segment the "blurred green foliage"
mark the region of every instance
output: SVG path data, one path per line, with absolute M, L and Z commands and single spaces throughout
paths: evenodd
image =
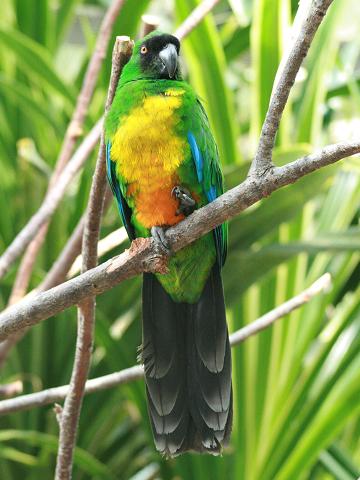
M 254 338 L 233 350 L 233 377 L 235 397 L 235 418 L 231 444 L 222 457 L 187 455 L 167 462 L 154 451 L 147 415 L 142 381 L 86 397 L 82 413 L 74 473 L 74 479 L 190 479 L 301 480 L 356 479 L 360 474 L 360 267 L 360 228 L 359 224 L 360 172 L 358 160 L 352 159 L 318 172 L 279 191 L 233 220 L 230 226 L 230 251 L 224 275 L 230 330 L 238 329 L 302 290 L 323 273 L 330 272 L 333 277 L 332 289 Z M 41 202 L 95 42 L 97 30 L 108 0 L 2 0 L 0 22 L 0 252 L 7 246 Z M 280 58 L 289 41 L 289 31 L 298 3 L 288 0 L 222 0 L 213 13 L 183 42 L 184 72 L 204 100 L 219 146 L 229 188 L 244 178 L 257 141 Z M 288 162 L 320 145 L 348 139 L 359 131 L 360 97 L 360 46 L 357 29 L 360 12 L 357 0 L 335 0 L 301 70 L 282 121 L 274 157 L 276 164 Z M 1 375 L 1 383 L 22 379 L 26 393 L 68 383 L 72 366 L 76 328 L 75 308 L 34 328 L 12 353 Z M 52 408 L 41 408 L 0 418 L 0 470 L 2 479 L 53 479 L 58 429 Z M 136 363 L 136 348 L 140 341 L 140 278 L 135 278 L 100 296 L 97 302 L 96 342 L 91 372 L 92 378 Z M 32 279 L 32 288 L 41 281 L 65 243 L 85 208 L 93 169 L 94 155 L 73 183 L 54 218 Z M 116 27 L 116 34 L 137 35 L 140 15 L 148 9 L 162 13 L 163 28 L 173 28 L 195 8 L 198 0 L 177 0 L 164 4 L 155 0 L 127 0 Z M 85 126 L 86 132 L 102 113 L 108 81 L 111 57 L 109 48 Z M 102 237 L 120 226 L 116 207 L 112 207 L 103 222 Z M 16 272 L 14 267 L 1 285 L 0 308 L 5 307 Z

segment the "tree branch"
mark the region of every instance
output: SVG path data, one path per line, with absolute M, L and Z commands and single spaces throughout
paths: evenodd
M 152 15 L 144 14 L 146 15 L 142 15 L 141 20 L 142 20 L 141 33 L 141 37 L 144 37 L 158 28 L 160 24 L 160 20 L 158 16 Z
M 118 247 L 123 243 L 128 240 L 127 233 L 125 227 L 120 227 L 109 234 L 103 238 L 99 240 L 98 245 L 98 257 L 102 257 L 111 251 Z M 81 272 L 82 258 L 80 254 L 75 260 L 68 271 L 68 277 L 71 278 L 77 275 Z
M 71 277 L 80 272 L 81 268 L 81 255 L 80 257 L 85 219 L 85 213 L 80 219 L 70 238 L 69 239 L 58 257 L 45 277 L 43 281 L 35 290 L 36 293 L 47 290 L 65 281 L 68 274 Z M 109 187 L 106 191 L 104 203 L 103 216 L 113 201 L 113 196 Z
M 57 188 L 57 181 L 60 174 L 70 159 L 74 149 L 78 137 L 82 135 L 82 130 L 84 122 L 91 99 L 96 86 L 97 80 L 104 57 L 105 58 L 107 49 L 111 35 L 113 25 L 125 0 L 114 0 L 108 9 L 103 19 L 97 39 L 94 51 L 91 58 L 86 71 L 83 82 L 71 120 L 66 131 L 61 150 L 52 176 L 48 188 L 48 194 L 53 188 Z M 37 232 L 26 250 L 18 271 L 16 277 L 9 301 L 10 305 L 16 302 L 25 295 L 28 287 L 35 262 L 38 254 L 45 240 L 47 234 L 50 217 Z
M 23 392 L 23 382 L 20 380 L 16 380 L 10 383 L 0 385 L 0 397 L 10 398 L 20 394 Z
M 95 297 L 89 297 L 79 304 L 78 313 L 78 327 L 75 358 L 69 389 L 61 415 L 60 434 L 55 477 L 58 480 L 69 480 L 72 476 L 73 454 L 75 446 L 79 420 L 86 380 L 89 372 L 93 342 L 93 334 L 95 322 Z M 99 236 L 101 219 L 106 189 L 106 158 L 105 135 L 103 130 L 101 137 L 99 152 L 92 184 L 85 222 L 82 243 L 82 273 L 95 267 L 97 263 L 97 245 Z M 123 67 L 129 60 L 132 52 L 133 44 L 129 37 L 117 37 L 114 46 L 112 61 L 112 69 L 109 88 L 105 108 L 105 115 L 109 109 L 113 100 L 120 75 Z
M 82 142 L 70 161 L 67 164 L 59 176 L 56 183 L 56 188 L 50 189 L 47 194 L 42 205 L 39 209 L 32 217 L 27 224 L 16 237 L 0 258 L 0 279 L 4 276 L 12 264 L 19 256 L 46 222 L 50 219 L 63 197 L 67 187 L 95 147 L 99 139 L 102 127 L 102 119 L 100 119 Z
M 315 34 L 321 22 L 333 0 L 313 0 L 308 13 L 304 20 L 297 36 L 282 67 L 271 97 L 270 103 L 261 132 L 258 146 L 250 171 L 250 175 L 262 175 L 272 164 L 272 151 L 282 115 L 297 74 L 304 58 L 307 54 Z
M 151 238 L 145 239 L 139 238 L 132 243 L 130 249 L 91 270 L 52 289 L 21 301 L 0 314 L 0 340 L 4 339 L 9 335 L 27 326 L 34 325 L 47 318 L 58 313 L 90 296 L 98 295 L 113 287 L 122 281 L 145 271 L 166 273 L 166 259 Z M 270 169 L 261 177 L 249 177 L 243 183 L 228 191 L 211 203 L 196 211 L 191 215 L 166 231 L 166 237 L 173 251 L 177 251 L 231 218 L 283 186 L 293 183 L 307 174 L 341 159 L 360 152 L 360 142 L 331 145 L 313 154 L 301 158 L 284 166 Z
M 219 1 L 220 0 L 203 0 L 203 2 L 199 4 L 185 20 L 177 29 L 174 34 L 180 41 L 186 36 L 197 26 Z
M 68 273 L 71 277 L 80 272 L 80 268 L 71 273 L 69 271 L 75 262 L 79 259 L 81 268 L 81 256 L 79 257 L 81 250 L 83 232 L 84 228 L 85 214 L 79 221 L 71 236 L 57 259 L 41 284 L 28 295 L 33 295 L 48 290 L 65 281 Z M 12 335 L 0 343 L 0 370 L 4 364 L 10 351 L 24 336 L 28 330 L 28 327 Z M 113 195 L 108 187 L 106 194 L 104 205 L 104 212 L 107 210 L 113 199 Z M 104 240 L 104 246 L 107 250 L 100 249 L 101 256 L 108 251 L 111 247 L 107 242 L 113 238 L 107 240 L 107 236 Z M 98 244 L 101 245 L 102 241 Z
M 243 342 L 250 337 L 271 326 L 274 322 L 283 317 L 307 303 L 315 296 L 329 289 L 331 282 L 331 276 L 327 273 L 314 282 L 311 286 L 299 294 L 248 325 L 230 335 L 230 343 L 232 347 L 236 346 Z M 46 405 L 63 400 L 68 392 L 70 386 L 66 385 L 22 396 L 12 399 L 0 401 L 0 415 L 3 415 Z M 142 366 L 134 366 L 124 370 L 86 381 L 85 393 L 88 394 L 100 391 L 143 378 L 143 370 Z
M 296 296 L 262 316 L 258 319 L 234 333 L 230 337 L 231 346 L 235 346 L 243 342 L 249 337 L 258 333 L 272 325 L 277 320 L 287 315 L 310 301 L 315 296 L 322 292 L 326 292 L 331 286 L 331 275 L 328 272 L 318 279 L 308 288 Z

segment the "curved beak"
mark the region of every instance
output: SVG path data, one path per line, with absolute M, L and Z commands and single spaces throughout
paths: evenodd
M 171 44 L 168 44 L 167 46 L 160 51 L 159 56 L 164 66 L 165 67 L 170 78 L 174 78 L 177 69 L 178 63 L 178 54 L 175 45 Z

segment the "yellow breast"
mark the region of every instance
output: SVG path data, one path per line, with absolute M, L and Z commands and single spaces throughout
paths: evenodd
M 133 109 L 129 115 L 123 119 L 113 139 L 111 150 L 111 157 L 116 163 L 117 170 L 128 186 L 127 195 L 134 199 L 136 217 L 147 229 L 154 225 L 170 225 L 179 222 L 183 217 L 176 215 L 177 203 L 171 195 L 172 188 L 178 184 L 177 169 L 182 162 L 189 148 L 185 140 L 176 135 L 175 129 L 176 123 L 179 119 L 175 111 L 181 104 L 181 96 L 183 92 L 168 90 L 167 95 L 147 96 L 142 105 Z

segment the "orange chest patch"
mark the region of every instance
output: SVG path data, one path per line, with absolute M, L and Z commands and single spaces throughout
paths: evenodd
M 187 141 L 177 135 L 175 131 L 175 126 L 179 119 L 176 113 L 177 108 L 181 105 L 181 94 L 174 95 L 146 97 L 142 105 L 132 110 L 130 114 L 123 119 L 113 139 L 111 150 L 111 158 L 115 161 L 118 174 L 127 186 L 126 196 L 131 199 L 134 206 L 134 213 L 138 221 L 147 228 L 157 225 L 173 225 L 183 219 L 183 215 L 176 215 L 178 203 L 171 194 L 173 187 L 180 184 L 177 173 L 178 168 L 189 153 L 189 146 Z

